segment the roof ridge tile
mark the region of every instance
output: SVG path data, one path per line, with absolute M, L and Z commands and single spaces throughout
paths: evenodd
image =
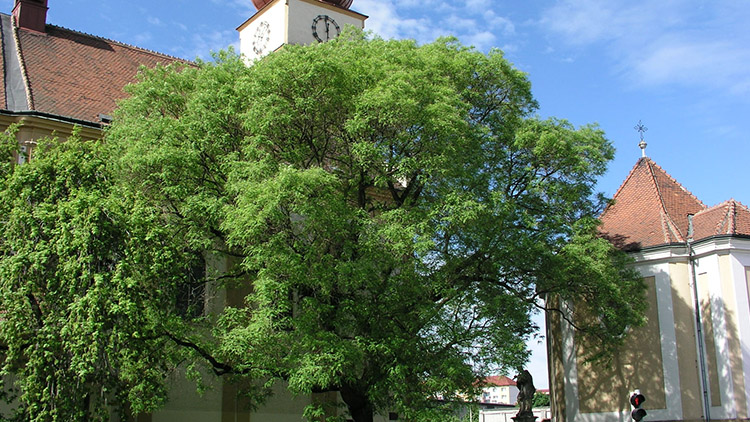
M 705 213 L 710 212 L 716 209 L 728 206 L 732 203 L 740 207 L 749 212 L 750 212 L 750 207 L 739 201 L 733 198 L 730 198 L 714 205 L 707 207 L 695 214 L 696 215 L 704 214 Z
M 672 182 L 676 185 L 680 187 L 682 190 L 699 203 L 705 208 L 707 206 L 703 202 L 687 189 L 679 182 L 660 166 L 648 157 L 644 157 L 651 165 L 658 169 Z
M 628 182 L 633 175 L 638 166 L 640 165 L 641 161 L 645 159 L 647 157 L 640 157 L 636 162 L 634 166 L 633 166 L 628 174 L 625 179 L 618 188 L 616 192 L 614 194 L 612 198 L 614 198 L 618 196 L 618 195 Z
M 730 231 L 727 228 L 725 231 L 724 227 L 730 227 L 730 224 L 727 222 L 730 220 L 731 210 L 731 205 L 727 200 L 724 207 L 722 207 L 724 212 L 723 213 L 723 217 L 718 220 L 716 224 L 715 233 L 718 234 L 726 234 Z
M 48 27 L 52 27 L 58 30 L 65 31 L 82 36 L 96 39 L 117 45 L 125 48 L 137 50 L 153 55 L 168 58 L 187 63 L 196 63 L 192 61 L 168 54 L 126 43 L 112 39 L 64 27 L 52 24 L 47 24 Z
M 19 28 L 17 24 L 15 15 L 11 15 L 11 28 L 16 49 L 16 55 L 17 55 L 20 67 L 22 80 L 26 91 L 26 98 L 28 110 L 35 110 L 35 107 L 33 93 L 29 79 L 28 72 L 21 42 L 19 36 Z
M 649 173 L 652 184 L 652 188 L 656 191 L 656 195 L 658 199 L 661 209 L 662 228 L 664 236 L 665 243 L 671 243 L 670 231 L 674 223 L 666 206 L 653 166 L 655 163 L 646 157 L 643 157 Z M 681 237 L 678 229 L 677 231 L 677 238 Z M 660 170 L 663 169 L 656 167 Z

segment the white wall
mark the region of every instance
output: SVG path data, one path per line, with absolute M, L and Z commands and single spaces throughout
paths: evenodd
M 238 28 L 240 40 L 240 52 L 251 62 L 276 50 L 285 44 L 301 44 L 305 45 L 320 42 L 313 37 L 313 21 L 319 16 L 326 16 L 334 21 L 342 31 L 347 24 L 363 29 L 365 16 L 313 0 L 276 0 L 254 15 Z M 318 35 L 322 36 L 323 23 L 320 19 L 318 27 Z M 334 32 L 335 27 L 330 24 L 329 29 Z M 265 28 L 270 29 L 267 33 Z

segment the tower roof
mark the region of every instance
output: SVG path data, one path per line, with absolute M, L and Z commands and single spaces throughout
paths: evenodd
M 682 242 L 686 240 L 688 225 L 688 214 L 696 214 L 706 208 L 704 204 L 656 164 L 649 157 L 641 157 L 614 196 L 613 203 L 608 206 L 600 217 L 602 224 L 600 229 L 604 235 L 617 246 L 626 250 L 639 249 L 643 247 Z
M 642 157 L 637 162 L 614 196 L 613 201 L 604 211 L 600 217 L 601 223 L 600 230 L 602 235 L 618 247 L 625 250 L 636 250 L 647 247 L 686 242 L 689 234 L 689 215 L 693 215 L 693 239 L 698 240 L 717 235 L 750 235 L 750 209 L 736 201 L 731 200 L 709 208 L 648 157 Z
M 351 6 L 353 0 L 317 0 L 319 1 L 347 9 Z M 253 3 L 256 9 L 260 10 L 273 1 L 271 0 L 252 0 Z

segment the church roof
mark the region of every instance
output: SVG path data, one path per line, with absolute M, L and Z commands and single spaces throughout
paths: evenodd
M 47 24 L 44 33 L 14 26 L 11 15 L 0 14 L 0 19 L 3 53 L 0 59 L 0 69 L 3 73 L 4 83 L 0 85 L 0 108 L 12 112 L 35 112 L 73 120 L 99 124 L 102 115 L 111 115 L 118 100 L 125 97 L 124 86 L 133 82 L 140 66 L 153 67 L 159 63 L 188 62 L 177 58 L 99 37 Z
M 625 250 L 636 250 L 648 247 L 686 242 L 689 234 L 689 215 L 693 215 L 693 240 L 699 240 L 718 235 L 750 235 L 750 210 L 739 202 L 731 200 L 709 208 L 648 157 L 641 157 L 613 197 L 613 201 L 604 211 L 600 217 L 601 223 L 600 232 L 618 247 Z
M 695 240 L 718 235 L 750 235 L 750 208 L 733 199 L 729 200 L 709 208 L 695 215 L 694 220 L 694 234 Z

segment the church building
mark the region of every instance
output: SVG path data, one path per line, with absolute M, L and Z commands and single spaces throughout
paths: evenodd
M 0 13 L 0 36 L 2 40 L 2 54 L 0 60 L 3 82 L 0 86 L 0 131 L 14 123 L 21 124 L 17 136 L 21 143 L 22 155 L 18 160 L 25 160 L 24 155 L 30 155 L 37 139 L 54 134 L 62 138 L 69 136 L 74 126 L 79 127 L 81 136 L 85 139 L 100 138 L 102 129 L 110 120 L 117 101 L 125 97 L 124 86 L 133 82 L 140 66 L 153 67 L 158 64 L 183 63 L 189 66 L 189 62 L 170 56 L 46 23 L 48 0 L 16 0 L 11 15 Z
M 2 41 L 0 60 L 3 81 L 0 85 L 0 130 L 4 131 L 13 124 L 19 125 L 17 137 L 22 147 L 17 161 L 23 162 L 32 156 L 37 139 L 54 135 L 65 140 L 77 126 L 83 139 L 101 139 L 103 129 L 110 123 L 117 101 L 125 97 L 124 86 L 134 82 L 139 68 L 176 63 L 193 67 L 192 62 L 108 39 L 64 28 L 47 23 L 48 0 L 16 0 L 11 14 L 0 13 L 0 37 Z M 252 0 L 258 11 L 239 27 L 240 51 L 250 63 L 288 44 L 308 44 L 326 41 L 336 37 L 346 24 L 364 29 L 365 15 L 349 10 L 353 0 Z M 167 405 L 157 413 L 137 416 L 137 422 L 216 422 L 233 421 L 300 422 L 305 406 L 315 401 L 336 401 L 337 397 L 328 393 L 292 398 L 281 385 L 263 408 L 250 411 L 238 397 L 236 388 L 220 379 L 204 394 L 198 395 L 194 384 L 177 375 Z M 395 416 L 388 415 L 375 420 L 395 420 Z
M 601 215 L 601 233 L 616 246 L 630 254 L 647 287 L 647 324 L 630 331 L 624 345 L 608 366 L 602 363 L 591 364 L 582 358 L 583 345 L 570 324 L 558 315 L 548 314 L 548 347 L 551 395 L 554 418 L 556 422 L 608 422 L 631 420 L 630 394 L 637 389 L 645 395 L 646 421 L 748 421 L 750 412 L 750 208 L 732 199 L 709 208 L 645 154 L 645 142 L 641 142 L 643 153 L 614 196 L 613 201 Z M 568 318 L 574 315 L 575 304 L 562 304 Z

